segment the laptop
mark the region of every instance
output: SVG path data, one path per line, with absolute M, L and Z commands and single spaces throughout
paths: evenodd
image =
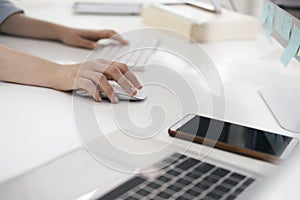
M 107 199 L 202 199 L 208 200 L 215 199 L 240 199 L 239 197 L 253 187 L 261 182 L 261 175 L 223 161 L 210 158 L 208 154 L 199 156 L 199 148 L 189 148 L 190 143 L 176 139 L 171 144 L 154 139 L 142 140 L 129 136 L 120 131 L 116 131 L 92 141 L 83 148 L 77 149 L 21 176 L 4 183 L 0 184 L 0 196 L 4 199 L 28 199 L 32 200 L 37 199 L 75 199 L 79 200 L 88 199 L 100 200 Z
M 142 5 L 143 4 L 137 3 L 132 3 L 112 2 L 75 2 L 73 5 L 73 9 L 74 13 L 81 14 L 91 14 L 112 15 L 139 15 L 141 11 Z

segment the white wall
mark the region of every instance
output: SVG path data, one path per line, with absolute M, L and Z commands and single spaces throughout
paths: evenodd
M 262 10 L 264 0 L 231 0 L 235 5 L 238 11 L 242 13 L 251 14 L 249 15 L 259 16 Z M 231 9 L 232 8 L 230 2 L 230 0 L 219 0 L 223 5 Z M 209 0 L 198 0 L 201 1 L 209 2 Z
M 256 16 L 260 16 L 262 9 L 264 1 L 265 0 L 232 0 L 236 5 L 239 11 L 244 13 L 249 14 Z

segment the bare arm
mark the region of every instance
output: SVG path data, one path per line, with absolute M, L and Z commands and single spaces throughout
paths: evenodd
M 46 87 L 55 89 L 64 90 L 70 90 L 73 88 L 72 82 L 74 82 L 76 72 L 70 68 L 68 70 L 71 72 L 64 74 L 70 77 L 61 77 L 60 71 L 63 67 L 61 65 L 33 56 L 16 51 L 8 48 L 0 44 L 0 81 L 4 81 L 17 83 L 31 85 Z M 70 80 L 68 84 L 64 84 L 60 81 L 64 79 Z
M 59 35 L 63 27 L 59 25 L 41 20 L 32 18 L 25 15 L 26 14 L 19 13 L 11 16 L 2 24 L 1 28 L 1 32 L 6 34 L 18 36 L 28 37 L 41 39 L 60 40 L 60 36 Z
M 62 65 L 40 58 L 15 51 L 0 44 L 0 81 L 12 82 L 16 83 L 46 87 L 64 91 L 81 88 L 87 90 L 97 102 L 102 100 L 99 92 L 99 88 L 103 90 L 112 102 L 117 103 L 118 99 L 112 88 L 108 83 L 107 79 L 112 79 L 118 82 L 121 87 L 131 95 L 137 94 L 136 88 L 141 88 L 141 85 L 133 74 L 125 64 L 100 59 L 72 65 Z M 0 28 L 0 32 L 7 34 L 41 39 L 58 40 L 65 44 L 91 49 L 97 47 L 99 39 L 106 38 L 112 38 L 122 43 L 126 44 L 128 42 L 112 30 L 87 30 L 71 28 L 48 22 L 28 17 L 23 14 L 15 14 L 6 19 Z
M 41 39 L 56 40 L 68 45 L 86 48 L 91 49 L 96 48 L 98 45 L 97 41 L 104 38 L 111 38 L 116 40 L 124 44 L 128 42 L 124 39 L 113 30 L 88 30 L 82 29 L 72 28 L 49 22 L 29 17 L 21 13 L 10 16 L 0 27 L 0 32 L 11 35 L 26 37 Z
M 102 89 L 113 103 L 118 103 L 118 98 L 112 88 L 108 83 L 108 79 L 112 79 L 118 82 L 121 87 L 129 94 L 134 95 L 137 93 L 136 88 L 141 88 L 141 85 L 137 79 L 125 64 L 107 61 L 108 60 L 99 59 L 92 61 L 70 65 L 60 65 L 40 58 L 15 51 L 0 44 L 0 81 L 12 82 L 17 83 L 52 88 L 57 90 L 66 91 L 79 88 L 87 90 L 97 102 L 102 100 L 98 89 Z

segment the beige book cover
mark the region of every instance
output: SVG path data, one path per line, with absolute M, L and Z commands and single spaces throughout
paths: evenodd
M 247 39 L 254 38 L 258 30 L 259 24 L 258 20 L 252 16 L 242 14 L 232 11 L 223 8 L 221 13 L 217 13 L 210 10 L 204 9 L 189 3 L 167 3 L 165 4 L 152 4 L 144 7 L 142 11 L 142 19 L 145 24 L 156 27 L 171 29 L 179 32 L 199 42 L 205 42 L 218 41 L 242 39 Z

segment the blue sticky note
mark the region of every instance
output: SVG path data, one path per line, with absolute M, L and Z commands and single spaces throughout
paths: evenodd
M 287 67 L 287 66 L 293 57 L 296 56 L 298 50 L 300 45 L 300 30 L 295 24 L 294 26 L 291 35 L 291 37 L 288 43 L 288 45 L 281 57 L 281 60 L 284 66 Z
M 293 22 L 293 21 L 291 17 L 287 15 L 285 15 L 284 18 L 282 28 L 282 34 L 281 34 L 284 39 L 289 40 L 290 38 L 290 34 Z
M 261 23 L 265 23 L 267 19 L 269 8 L 269 4 L 267 3 L 265 3 L 263 7 L 263 10 L 261 14 L 260 19 Z
M 272 43 L 272 38 L 271 40 L 273 29 L 273 24 L 275 11 L 275 7 L 273 5 L 269 5 L 269 9 L 267 17 L 266 26 L 266 33 L 268 38 L 271 43 Z
M 282 30 L 284 18 L 284 12 L 280 9 L 278 7 L 277 11 L 275 23 L 275 28 L 277 32 L 281 35 L 282 35 Z

